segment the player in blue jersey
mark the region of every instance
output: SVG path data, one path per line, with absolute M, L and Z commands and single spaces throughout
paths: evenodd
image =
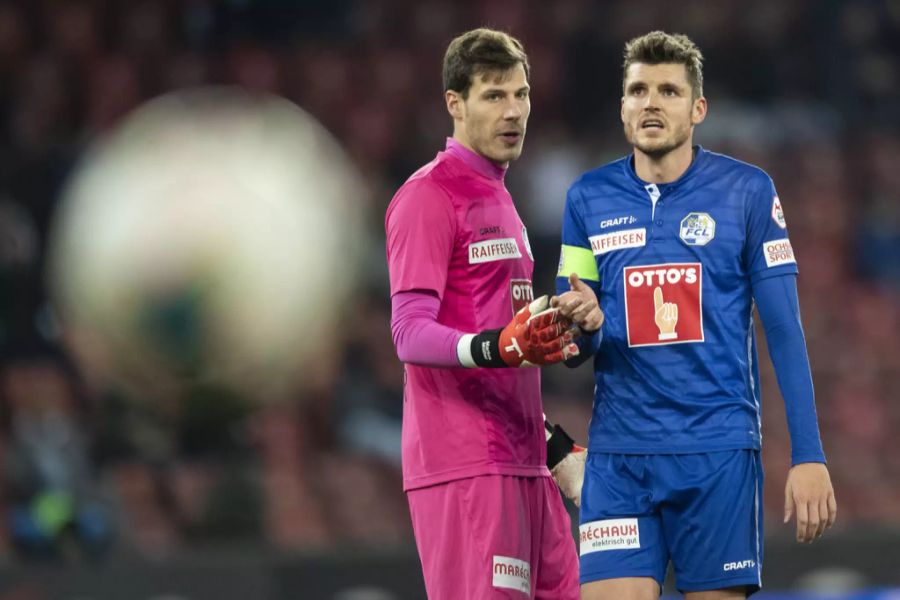
M 800 319 L 796 284 L 797 268 L 779 198 L 770 177 L 759 168 L 692 145 L 693 128 L 704 120 L 708 107 L 702 93 L 702 54 L 688 37 L 653 31 L 626 44 L 621 118 L 634 154 L 584 174 L 569 189 L 562 232 L 562 251 L 555 303 L 577 323 L 598 299 L 605 318 L 599 332 L 581 337 L 581 355 L 567 362 L 572 367 L 593 356 L 596 388 L 580 514 L 580 572 L 583 600 L 657 598 L 669 563 L 673 563 L 677 587 L 690 599 L 743 598 L 761 587 L 762 539 L 762 486 L 759 378 L 751 308 L 757 305 L 785 404 L 792 446 L 792 464 L 785 487 L 785 522 L 795 515 L 797 541 L 811 542 L 836 520 L 836 504 L 819 436 L 809 364 Z

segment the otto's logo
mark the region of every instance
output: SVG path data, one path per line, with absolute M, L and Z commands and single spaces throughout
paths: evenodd
M 492 567 L 492 585 L 496 588 L 504 588 L 518 590 L 530 596 L 531 587 L 530 582 L 531 571 L 529 563 L 516 558 L 494 555 Z
M 629 518 L 625 519 L 610 519 L 590 522 L 580 525 L 579 530 L 580 554 L 583 555 L 594 552 L 635 548 L 640 548 L 639 524 L 637 518 Z
M 518 246 L 514 238 L 496 238 L 470 244 L 468 249 L 469 259 L 469 264 L 476 264 L 516 258 L 521 258 L 521 254 Z
M 775 240 L 763 243 L 763 251 L 766 263 L 768 267 L 772 267 L 785 264 L 796 263 L 790 240 L 786 238 Z
M 630 267 L 626 268 L 627 273 L 626 277 L 629 287 L 643 287 L 661 286 L 667 283 L 676 284 L 683 280 L 687 283 L 692 284 L 697 282 L 700 264 L 687 264 L 674 266 L 658 265 L 646 267 Z
M 627 267 L 623 270 L 625 298 L 627 339 L 629 347 L 690 342 L 702 342 L 704 338 L 702 323 L 702 265 L 698 263 L 672 263 L 668 264 Z
M 703 246 L 709 243 L 715 236 L 716 221 L 707 213 L 694 212 L 687 215 L 680 223 L 680 239 L 686 244 L 692 246 Z
M 512 305 L 512 313 L 514 314 L 529 304 L 534 300 L 532 281 L 527 279 L 510 279 L 510 294 Z
M 728 571 L 752 568 L 756 566 L 755 561 L 748 559 L 743 561 L 731 562 L 726 563 L 722 566 L 724 571 Z
M 786 229 L 786 223 L 783 210 L 780 201 L 779 197 L 777 195 L 773 197 L 773 202 L 771 211 L 771 215 L 776 224 L 782 229 Z

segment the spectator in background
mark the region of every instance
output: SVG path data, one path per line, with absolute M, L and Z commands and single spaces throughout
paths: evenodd
M 0 372 L 0 389 L 8 441 L 3 468 L 3 481 L 8 511 L 5 516 L 14 546 L 25 556 L 55 558 L 76 554 L 97 555 L 107 547 L 112 537 L 112 526 L 107 505 L 100 495 L 89 451 L 89 442 L 81 425 L 75 379 L 59 358 L 43 354 L 36 357 L 23 357 L 7 360 Z

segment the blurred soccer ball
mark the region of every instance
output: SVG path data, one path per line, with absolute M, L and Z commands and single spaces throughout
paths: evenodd
M 328 358 L 329 342 L 355 276 L 362 198 L 358 176 L 333 138 L 310 116 L 284 99 L 230 88 L 209 88 L 166 95 L 139 108 L 89 153 L 67 189 L 52 233 L 49 265 L 56 306 L 73 349 L 90 374 L 106 377 L 152 395 L 175 393 L 187 381 L 221 384 L 257 399 L 286 397 Z

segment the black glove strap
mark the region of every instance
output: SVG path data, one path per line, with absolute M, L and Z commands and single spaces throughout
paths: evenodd
M 547 466 L 551 470 L 564 459 L 567 455 L 571 453 L 575 444 L 574 440 L 558 425 L 554 425 L 551 436 L 547 441 Z
M 471 352 L 473 360 L 478 367 L 499 368 L 507 366 L 500 355 L 499 340 L 501 329 L 494 330 L 486 330 L 474 336 L 471 343 Z

